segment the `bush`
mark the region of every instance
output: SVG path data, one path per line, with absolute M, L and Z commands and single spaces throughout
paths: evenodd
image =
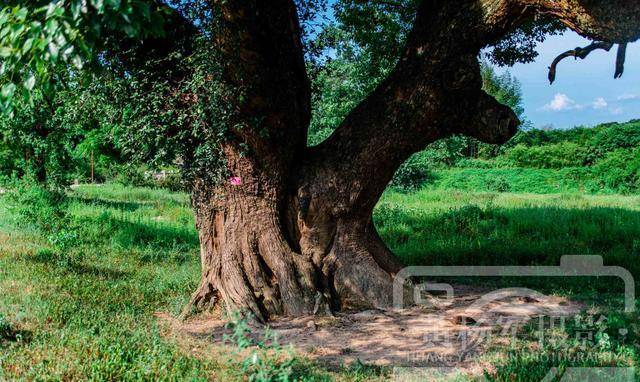
M 431 172 L 428 169 L 428 159 L 425 152 L 420 152 L 410 157 L 396 172 L 391 182 L 391 186 L 406 190 L 414 190 L 419 188 L 429 182 L 432 178 Z
M 18 224 L 34 228 L 46 237 L 52 247 L 61 252 L 65 253 L 77 244 L 79 238 L 78 229 L 68 213 L 68 199 L 63 190 L 52 190 L 36 184 L 31 181 L 19 181 L 14 183 L 13 187 L 9 194 L 10 205 L 19 219 Z
M 613 152 L 619 149 L 630 149 L 640 147 L 640 121 L 633 121 L 625 124 L 614 124 L 600 130 L 592 140 L 591 143 L 592 150 L 596 156 L 602 158 L 608 153 Z
M 174 169 L 166 171 L 163 177 L 158 178 L 154 180 L 155 187 L 166 189 L 173 191 L 185 191 L 185 184 L 182 176 L 180 171 Z
M 267 327 L 263 339 L 255 340 L 250 337 L 251 329 L 246 318 L 242 318 L 239 314 L 235 314 L 232 321 L 227 324 L 227 328 L 231 330 L 231 335 L 224 338 L 238 349 L 235 352 L 244 356 L 236 369 L 242 375 L 242 379 L 251 382 L 278 382 L 301 381 L 310 381 L 319 380 L 318 376 L 314 374 L 309 365 L 304 364 L 301 360 L 295 357 L 292 347 L 283 348 L 278 342 L 276 334 Z M 247 356 L 246 349 L 253 349 Z
M 112 170 L 113 172 L 111 176 L 113 180 L 117 183 L 127 186 L 132 186 L 141 187 L 148 186 L 148 180 L 144 174 L 148 171 L 145 167 L 123 165 L 125 166 L 115 166 Z
M 502 192 L 506 192 L 510 191 L 510 185 L 508 181 L 505 177 L 500 176 L 496 176 L 496 177 L 489 178 L 486 183 L 487 183 L 487 188 L 489 191 Z
M 67 198 L 63 191 L 59 190 L 52 190 L 36 184 L 30 180 L 15 181 L 9 195 L 10 204 L 20 219 L 19 224 L 31 226 L 46 234 L 51 234 L 61 230 L 68 226 L 68 219 L 66 211 L 67 203 Z
M 183 191 L 185 187 L 182 176 L 179 170 L 174 168 L 170 168 L 159 172 L 151 169 L 145 166 L 117 166 L 113 171 L 112 179 L 117 183 L 127 186 L 145 187 L 154 188 L 161 188 L 173 191 Z
M 635 192 L 640 190 L 640 147 L 633 149 L 620 149 L 612 152 L 596 162 L 593 167 L 593 172 L 600 187 L 610 190 L 625 193 Z
M 568 167 L 580 167 L 587 163 L 589 154 L 587 148 L 571 142 L 564 142 L 556 144 L 530 147 L 520 144 L 506 151 L 504 155 L 498 159 L 505 166 L 534 168 L 557 169 Z

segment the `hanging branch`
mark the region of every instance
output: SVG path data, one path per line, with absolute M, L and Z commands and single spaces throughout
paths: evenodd
M 552 85 L 556 78 L 557 65 L 564 59 L 568 57 L 572 57 L 584 59 L 592 52 L 595 50 L 601 49 L 606 51 L 610 51 L 614 44 L 605 42 L 595 42 L 583 48 L 579 47 L 561 54 L 554 60 L 549 68 L 549 72 L 548 79 Z M 626 53 L 627 43 L 623 43 L 618 45 L 618 50 L 616 60 L 616 68 L 614 76 L 615 79 L 622 77 L 624 70 L 624 66 L 626 58 Z
M 622 77 L 622 76 L 624 72 L 624 65 L 626 58 L 626 53 L 627 43 L 622 43 L 624 44 L 620 44 L 618 49 L 616 61 L 616 70 L 614 76 L 615 79 Z
M 551 84 L 555 81 L 556 77 L 556 73 L 557 65 L 564 59 L 568 57 L 573 57 L 577 58 L 584 59 L 592 52 L 595 50 L 601 49 L 608 52 L 612 48 L 614 44 L 605 42 L 595 42 L 583 48 L 578 47 L 573 50 L 570 50 L 561 54 L 554 60 L 549 68 L 549 73 L 548 77 Z

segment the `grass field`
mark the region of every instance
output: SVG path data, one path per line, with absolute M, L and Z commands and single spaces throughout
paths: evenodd
M 185 340 L 169 336 L 154 316 L 155 311 L 177 315 L 196 286 L 199 276 L 198 243 L 186 195 L 158 190 L 106 185 L 80 187 L 70 193 L 68 229 L 53 237 L 47 236 L 23 221 L 4 195 L 0 199 L 0 380 L 242 380 L 243 363 L 191 351 Z M 557 265 L 562 254 L 601 254 L 607 264 L 622 265 L 640 276 L 640 196 L 557 194 L 546 195 L 460 192 L 426 189 L 415 193 L 387 192 L 373 216 L 383 238 L 406 264 L 538 264 Z M 359 366 L 329 371 L 301 360 L 290 367 L 287 375 L 307 380 L 367 381 L 376 378 L 383 379 L 387 371 Z M 630 326 L 629 343 L 612 339 L 601 354 L 609 354 L 606 364 L 638 365 L 637 316 L 631 317 L 605 311 L 620 325 Z M 494 354 L 497 369 L 496 380 L 514 380 L 510 376 L 530 373 L 531 380 L 548 365 L 534 365 L 519 358 L 506 361 Z M 594 282 L 581 292 L 567 291 L 603 304 L 605 296 L 619 294 L 613 285 Z M 620 299 L 613 298 L 606 309 L 618 307 Z M 519 354 L 517 347 L 508 352 Z
M 640 196 L 562 194 L 521 194 L 488 192 L 478 193 L 427 189 L 412 193 L 387 192 L 375 211 L 374 218 L 383 239 L 407 265 L 435 264 L 444 265 L 558 265 L 562 255 L 602 255 L 607 264 L 627 266 L 635 275 L 640 275 L 640 263 L 629 260 L 640 258 Z
M 529 193 L 544 194 L 567 193 L 582 193 L 596 189 L 594 180 L 586 168 L 571 168 L 551 169 L 529 168 L 454 168 L 440 169 L 433 172 L 431 181 L 433 188 L 467 191 Z M 611 192 L 604 189 L 599 192 Z

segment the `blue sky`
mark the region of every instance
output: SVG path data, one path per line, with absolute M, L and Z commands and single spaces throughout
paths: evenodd
M 594 125 L 605 122 L 624 121 L 640 117 L 640 42 L 628 45 L 625 72 L 621 79 L 614 79 L 616 47 L 609 52 L 595 51 L 584 60 L 568 58 L 559 64 L 556 82 L 551 86 L 547 80 L 548 66 L 558 54 L 576 47 L 589 45 L 589 41 L 572 32 L 567 32 L 562 36 L 552 36 L 539 46 L 539 55 L 534 63 L 517 65 L 508 69 L 522 84 L 526 115 L 536 128 L 552 124 L 555 128 L 568 128 L 579 125 Z

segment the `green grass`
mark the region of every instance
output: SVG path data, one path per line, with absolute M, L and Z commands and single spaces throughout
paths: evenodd
M 74 193 L 69 209 L 75 221 L 83 227 L 79 243 L 70 253 L 59 254 L 35 232 L 19 224 L 4 203 L 0 200 L 0 275 L 0 313 L 28 334 L 28 338 L 4 344 L 0 358 L 0 379 L 51 380 L 208 380 L 211 364 L 186 355 L 176 345 L 162 338 L 153 313 L 159 310 L 177 311 L 185 302 L 187 290 L 195 288 L 199 271 L 196 254 L 197 239 L 190 226 L 191 220 L 184 197 L 150 191 L 101 187 L 80 189 Z M 106 190 L 107 199 L 95 199 L 95 194 Z M 166 221 L 156 218 L 167 217 Z
M 200 275 L 197 235 L 187 197 L 183 194 L 151 189 L 106 185 L 80 187 L 69 194 L 70 229 L 78 234 L 63 252 L 56 245 L 56 237 L 48 237 L 21 220 L 9 205 L 6 195 L 0 198 L 0 380 L 131 380 L 241 380 L 238 364 L 215 355 L 214 350 L 204 345 L 170 335 L 153 314 L 157 312 L 179 313 L 197 284 Z M 409 194 L 390 191 L 385 194 L 376 210 L 374 218 L 383 238 L 406 264 L 426 264 L 542 264 L 557 265 L 562 254 L 601 254 L 607 264 L 621 264 L 640 276 L 640 197 L 613 195 L 588 196 L 577 194 L 519 194 L 488 192 L 457 192 L 432 188 Z M 363 367 L 333 371 L 302 361 L 306 380 L 368 381 L 379 377 L 380 370 Z M 523 373 L 534 365 L 517 361 L 505 362 L 494 360 L 501 376 Z M 636 347 L 614 344 L 610 351 L 621 354 L 617 362 L 637 363 Z M 592 283 L 594 289 L 583 293 L 594 301 L 602 303 L 603 296 L 620 294 L 616 285 L 604 285 L 604 294 L 595 294 L 600 283 Z M 611 311 L 618 307 L 617 300 L 612 300 Z M 624 316 L 620 319 L 626 324 L 630 318 Z
M 601 189 L 589 173 L 589 169 L 585 168 L 542 169 L 532 168 L 451 168 L 434 171 L 432 184 L 433 188 L 463 191 L 532 193 L 541 194 L 564 193 L 612 193 L 605 189 Z
M 383 239 L 406 265 L 559 265 L 562 255 L 601 255 L 606 265 L 625 266 L 635 277 L 640 277 L 640 222 L 640 197 L 613 195 L 480 193 L 425 189 L 411 194 L 388 191 L 375 211 L 374 219 Z M 526 279 L 529 287 L 545 286 L 549 289 L 562 289 L 564 293 L 581 294 L 595 292 L 610 292 L 620 297 L 623 286 L 621 280 L 608 278 L 596 279 L 573 278 L 560 280 Z
M 640 277 L 640 196 L 563 194 L 526 194 L 458 191 L 429 188 L 413 193 L 387 192 L 376 209 L 374 219 L 382 237 L 406 265 L 559 265 L 561 256 L 587 254 L 603 256 L 605 265 L 619 265 L 631 271 L 636 280 Z M 483 357 L 496 369 L 488 380 L 503 381 L 540 381 L 552 367 L 604 367 L 609 366 L 638 367 L 640 360 L 638 313 L 623 314 L 623 282 L 609 278 L 574 278 L 456 278 L 452 281 L 491 285 L 495 287 L 529 287 L 546 293 L 561 294 L 586 303 L 592 316 L 604 315 L 606 319 L 602 336 L 594 339 L 598 346 L 584 351 L 575 337 L 579 330 L 575 324 L 551 333 L 562 346 L 547 342 L 544 346 L 534 347 L 536 326 L 529 327 L 515 343 L 495 349 Z M 621 338 L 618 331 L 622 328 L 628 330 L 627 337 Z
M 527 264 L 557 264 L 562 254 L 602 254 L 609 262 L 636 267 L 628 259 L 640 257 L 640 196 L 562 194 L 522 194 L 486 192 L 478 193 L 426 189 L 415 193 L 387 192 L 376 209 L 374 219 L 384 240 L 404 262 L 411 265 L 426 264 L 450 265 Z M 640 275 L 640 268 L 634 268 L 635 274 Z
M 106 185 L 101 186 L 82 186 L 69 193 L 68 226 L 57 233 L 44 234 L 20 218 L 6 196 L 0 196 L 0 380 L 75 381 L 227 381 L 244 380 L 242 361 L 230 358 L 207 342 L 178 338 L 153 315 L 158 311 L 177 316 L 196 287 L 200 274 L 197 234 L 187 195 L 152 189 Z M 373 369 L 345 368 L 337 372 L 325 370 L 303 360 L 296 359 L 291 365 L 292 375 L 305 377 L 304 381 L 362 381 L 374 378 L 379 372 Z M 254 373 L 284 370 L 272 360 L 251 369 Z M 73 242 L 59 248 L 57 236 L 73 232 Z

